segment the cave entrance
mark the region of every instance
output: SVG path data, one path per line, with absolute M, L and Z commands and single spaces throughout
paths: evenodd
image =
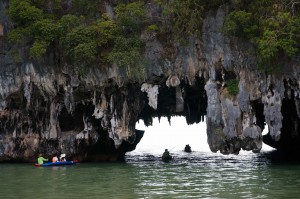
M 144 135 L 134 151 L 130 152 L 133 155 L 138 154 L 136 155 L 148 154 L 157 155 L 161 155 L 165 149 L 169 149 L 172 152 L 178 152 L 183 151 L 186 144 L 189 144 L 193 152 L 208 152 L 212 153 L 207 142 L 206 126 L 206 122 L 201 122 L 197 124 L 189 125 L 186 122 L 186 118 L 181 116 L 175 116 L 177 117 L 172 117 L 169 124 L 167 117 L 161 117 L 160 120 L 157 117 L 153 118 L 153 122 L 152 126 L 145 127 L 143 120 L 139 120 L 136 124 L 136 129 L 145 131 Z M 263 143 L 261 152 L 270 151 L 275 149 Z M 247 153 L 252 153 L 252 151 L 247 151 L 241 150 L 239 154 L 240 155 Z M 265 135 L 268 131 L 268 127 L 266 125 L 262 134 Z M 216 153 L 220 153 L 219 151 Z
M 144 135 L 140 142 L 134 151 L 134 153 L 141 154 L 147 153 L 150 154 L 162 154 L 165 149 L 169 149 L 171 152 L 182 151 L 187 143 L 191 146 L 192 151 L 210 151 L 209 147 L 207 143 L 206 128 L 206 122 L 201 122 L 197 124 L 187 125 L 185 117 L 171 117 L 170 125 L 166 116 L 159 119 L 157 117 L 153 118 L 153 122 L 152 126 L 146 127 L 141 119 L 136 125 L 136 129 L 145 131 Z

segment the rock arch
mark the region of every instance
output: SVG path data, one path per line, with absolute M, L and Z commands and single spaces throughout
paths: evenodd
M 232 41 L 220 32 L 227 11 L 220 8 L 213 12 L 208 12 L 203 22 L 201 38 L 190 38 L 184 47 L 174 41 L 165 42 L 155 37 L 146 38 L 145 61 L 147 76 L 143 82 L 133 81 L 114 65 L 110 66 L 91 67 L 85 76 L 81 76 L 75 71 L 73 66 L 62 63 L 57 67 L 58 62 L 51 54 L 42 63 L 25 61 L 14 63 L 9 51 L 12 47 L 4 37 L 9 24 L 6 16 L 1 16 L 1 24 L 5 30 L 0 39 L 0 161 L 35 161 L 36 156 L 40 151 L 50 156 L 55 154 L 57 150 L 68 154 L 70 158 L 76 158 L 83 161 L 112 161 L 121 158 L 127 151 L 132 150 L 141 138 L 143 133 L 135 130 L 135 123 L 142 118 L 147 126 L 152 124 L 152 117 L 170 117 L 174 115 L 185 116 L 188 124 L 198 123 L 206 118 L 208 141 L 211 150 L 227 154 L 236 154 L 242 149 L 259 152 L 263 140 L 270 145 L 281 150 L 299 152 L 300 140 L 300 106 L 299 59 L 288 61 L 280 73 L 268 74 L 257 69 L 257 61 L 253 47 L 249 43 Z M 266 123 L 270 132 L 263 138 L 261 133 Z M 5 6 L 1 3 L 0 12 L 5 14 Z M 20 52 L 22 58 L 25 52 Z

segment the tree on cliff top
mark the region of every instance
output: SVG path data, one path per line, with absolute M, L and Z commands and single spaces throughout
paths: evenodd
M 43 59 L 50 51 L 58 54 L 61 65 L 70 64 L 76 66 L 80 69 L 91 66 L 101 66 L 109 64 L 116 63 L 122 67 L 125 64 L 129 75 L 133 73 L 135 67 L 141 68 L 141 59 L 143 51 L 143 41 L 136 35 L 139 35 L 146 18 L 146 12 L 144 8 L 144 4 L 139 1 L 126 4 L 122 3 L 116 5 L 115 10 L 116 18 L 111 18 L 105 13 L 101 12 L 102 1 L 88 1 L 82 8 L 81 5 L 86 1 L 78 0 L 74 0 L 70 8 L 64 8 L 64 3 L 59 0 L 48 1 L 18 0 L 11 0 L 7 12 L 8 15 L 14 23 L 14 29 L 11 30 L 8 36 L 9 40 L 21 46 L 29 46 L 29 58 L 37 61 Z M 125 41 L 128 45 L 125 51 L 120 41 Z
M 260 67 L 265 70 L 270 71 L 274 70 L 274 66 L 286 59 L 290 59 L 299 52 L 300 42 L 300 18 L 299 14 L 300 6 L 299 0 L 217 0 L 208 1 L 204 0 L 166 0 L 140 1 L 113 1 L 114 17 L 105 12 L 105 2 L 100 0 L 87 1 L 81 0 L 73 0 L 71 5 L 61 0 L 44 1 L 40 0 L 10 0 L 7 14 L 15 24 L 8 36 L 9 40 L 21 46 L 29 47 L 28 57 L 33 60 L 39 60 L 51 52 L 57 55 L 59 65 L 71 64 L 79 68 L 93 66 L 101 67 L 114 63 L 126 69 L 129 76 L 136 71 L 145 71 L 145 64 L 143 58 L 144 42 L 140 37 L 141 32 L 145 29 L 158 32 L 160 36 L 166 36 L 172 40 L 186 43 L 190 36 L 200 37 L 202 21 L 207 11 L 224 5 L 229 9 L 225 21 L 223 30 L 230 37 L 235 36 L 250 41 L 257 49 Z M 146 3 L 152 3 L 159 7 L 161 12 L 154 18 L 147 18 Z
M 300 1 L 296 0 L 256 0 L 246 3 L 246 0 L 234 0 L 231 9 L 225 20 L 224 26 L 224 30 L 230 37 L 235 36 L 248 40 L 256 46 L 259 60 L 259 67 L 264 70 L 271 72 L 281 67 L 286 60 L 295 56 L 299 52 L 300 42 L 300 37 L 299 33 L 300 29 L 300 18 L 299 14 L 300 6 Z

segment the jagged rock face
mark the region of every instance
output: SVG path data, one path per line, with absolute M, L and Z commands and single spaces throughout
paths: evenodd
M 299 152 L 299 102 L 300 98 L 299 91 L 299 75 L 300 69 L 298 65 L 294 63 L 287 63 L 285 67 L 280 74 L 267 75 L 256 69 L 254 53 L 251 53 L 251 46 L 234 44 L 235 46 L 219 32 L 224 19 L 224 11 L 219 9 L 217 13 L 210 13 L 204 22 L 203 31 L 202 56 L 207 60 L 209 73 L 209 77 L 205 87 L 208 99 L 208 105 L 206 118 L 207 128 L 208 142 L 212 151 L 219 151 L 224 154 L 237 153 L 240 149 L 249 150 L 256 152 L 260 151 L 262 144 L 262 132 L 265 122 L 270 130 L 264 139 L 266 143 L 273 147 L 284 150 Z M 233 76 L 239 79 L 238 87 L 240 92 L 235 96 L 229 96 L 226 84 L 226 80 L 230 80 Z M 286 111 L 291 108 L 294 111 Z
M 165 116 L 169 118 L 175 115 L 185 116 L 188 124 L 198 123 L 206 120 L 207 126 L 208 144 L 213 152 L 219 151 L 224 154 L 237 154 L 242 149 L 256 152 L 260 151 L 263 139 L 262 132 L 266 123 L 270 131 L 263 141 L 279 149 L 299 150 L 300 142 L 299 138 L 300 108 L 299 82 L 300 72 L 297 62 L 289 63 L 281 74 L 267 75 L 256 69 L 256 61 L 252 47 L 248 44 L 232 42 L 219 31 L 224 21 L 225 11 L 221 8 L 217 11 L 209 12 L 204 21 L 202 38 L 191 38 L 188 45 L 183 47 L 174 43 L 172 47 L 166 46 L 153 35 L 149 35 L 145 32 L 142 36 L 146 41 L 145 59 L 149 62 L 146 82 L 140 83 L 133 83 L 114 65 L 105 69 L 91 68 L 85 77 L 80 77 L 72 66 L 54 66 L 55 62 L 51 56 L 43 63 L 20 62 L 16 65 L 9 50 L 11 46 L 7 43 L 5 36 L 9 28 L 9 23 L 4 13 L 7 1 L 1 0 L 0 5 L 0 156 L 0 161 L 34 161 L 38 153 L 44 153 L 49 156 L 59 151 L 69 154 L 69 158 L 76 158 L 82 161 L 118 160 L 128 151 L 133 150 L 144 132 L 135 130 L 135 123 L 142 118 L 146 125 L 152 125 L 152 118 Z M 230 96 L 227 82 L 231 79 L 238 79 L 238 94 Z
M 208 61 L 208 69 L 210 74 L 205 86 L 206 92 L 208 97 L 207 120 L 207 129 L 208 141 L 211 151 L 217 152 L 219 149 L 221 153 L 228 154 L 232 153 L 237 154 L 242 149 L 247 150 L 260 151 L 262 144 L 262 137 L 261 133 L 263 127 L 256 124 L 256 117 L 250 105 L 250 90 L 255 84 L 250 85 L 250 81 L 244 79 L 241 75 L 252 72 L 248 69 L 252 62 L 244 62 L 242 55 L 237 56 L 237 50 L 232 48 L 229 41 L 220 32 L 223 23 L 225 12 L 221 9 L 216 13 L 211 13 L 204 22 L 203 29 L 203 57 Z M 225 85 L 226 81 L 236 77 L 236 76 L 240 78 L 239 87 L 239 92 L 237 96 L 230 96 Z M 210 24 L 216 24 L 213 26 Z

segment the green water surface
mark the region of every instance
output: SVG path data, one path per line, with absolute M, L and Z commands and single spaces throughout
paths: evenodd
M 0 164 L 0 198 L 6 199 L 19 198 L 27 199 L 36 198 L 56 199 L 63 198 L 84 198 L 122 199 L 155 198 L 159 199 L 166 198 L 259 198 L 300 198 L 300 164 L 290 164 L 274 163 L 268 159 L 268 154 L 255 154 L 251 153 L 237 156 L 232 155 L 228 156 L 206 152 L 194 152 L 190 154 L 186 154 L 182 152 L 174 152 L 174 161 L 169 163 L 163 163 L 158 155 L 144 154 L 135 154 L 127 155 L 125 162 L 115 163 L 81 163 L 77 165 L 70 166 L 50 167 L 34 167 L 33 164 Z

